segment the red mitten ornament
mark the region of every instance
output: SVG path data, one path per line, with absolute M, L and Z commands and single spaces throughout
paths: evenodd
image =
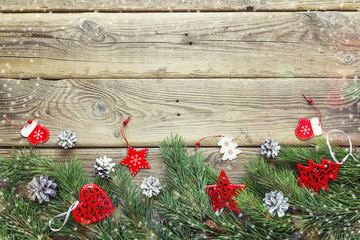
M 322 135 L 322 128 L 319 118 L 315 117 L 311 119 L 303 119 L 303 118 L 299 120 L 299 124 L 296 128 L 295 133 L 298 138 L 302 140 L 307 140 L 315 136 L 319 136 Z
M 20 133 L 23 137 L 27 137 L 31 145 L 35 145 L 38 143 L 42 143 L 46 142 L 49 138 L 50 134 L 48 129 L 42 125 L 37 123 L 37 121 L 33 120 L 37 117 L 34 118 L 27 121 L 29 122 L 26 125 L 20 126 L 14 124 L 8 119 L 10 118 L 6 118 L 12 126 L 20 128 L 22 128 L 20 132 Z
M 52 231 L 60 231 L 67 221 L 71 212 L 75 220 L 79 223 L 85 225 L 97 222 L 102 220 L 114 213 L 114 209 L 112 204 L 109 198 L 106 194 L 101 187 L 95 184 L 87 184 L 81 188 L 79 195 L 80 195 L 80 200 L 78 200 L 71 205 L 67 212 L 62 213 L 57 215 L 50 219 L 49 226 Z M 61 227 L 57 229 L 53 229 L 51 226 L 53 223 L 53 218 L 63 217 L 64 215 L 65 219 Z
M 230 184 L 230 183 L 226 174 L 224 170 L 221 170 L 221 172 L 218 181 L 216 185 L 211 185 L 206 187 L 206 191 L 212 198 L 212 207 L 214 211 L 215 212 L 223 208 L 223 207 L 227 207 L 234 211 L 238 213 L 240 212 L 239 207 L 238 209 L 237 204 L 233 198 L 234 197 L 240 193 L 243 189 L 247 187 L 247 185 L 242 185 Z
M 317 107 L 319 114 L 319 118 L 315 117 L 309 120 L 310 119 L 305 119 L 303 118 L 299 120 L 298 125 L 295 130 L 295 135 L 301 140 L 307 140 L 315 136 L 321 136 L 323 132 L 322 127 L 321 114 L 320 110 L 316 104 L 314 103 L 312 99 L 307 98 L 307 97 L 303 92 L 303 96 L 305 97 L 309 104 L 313 104 Z
M 136 174 L 140 169 L 151 168 L 149 164 L 146 160 L 146 155 L 148 150 L 147 148 L 139 150 L 136 150 L 130 146 L 126 138 L 124 129 L 125 125 L 129 122 L 130 116 L 125 120 L 124 120 L 122 125 L 121 128 L 121 134 L 128 146 L 128 152 L 127 157 L 120 162 L 120 164 L 125 165 L 129 167 L 133 177 L 134 176 L 137 175 Z
M 106 194 L 101 187 L 95 184 L 87 184 L 81 188 L 80 193 L 80 201 L 79 203 L 72 213 L 75 220 L 79 223 L 85 225 L 100 221 L 111 215 L 114 211 L 113 206 L 109 198 Z
M 296 163 L 300 175 L 297 179 L 300 185 L 305 186 L 313 190 L 318 193 L 320 188 L 323 188 L 324 190 L 328 190 L 328 180 L 331 179 L 335 181 L 337 180 L 337 175 L 340 165 L 334 162 L 329 161 L 323 158 L 321 161 L 321 164 L 314 163 L 310 158 L 308 161 L 308 167 L 302 165 L 298 163 Z

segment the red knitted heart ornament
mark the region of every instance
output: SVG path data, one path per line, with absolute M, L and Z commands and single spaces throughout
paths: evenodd
M 109 198 L 106 194 L 101 187 L 95 184 L 87 184 L 81 188 L 80 193 L 80 202 L 72 213 L 75 220 L 79 223 L 84 225 L 89 224 L 100 221 L 106 218 L 111 215 L 114 211 L 113 206 Z

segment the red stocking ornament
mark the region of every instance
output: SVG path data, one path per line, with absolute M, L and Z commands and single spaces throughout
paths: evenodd
M 52 218 L 49 222 L 49 226 L 52 231 L 60 231 L 67 221 L 71 212 L 75 220 L 79 223 L 85 225 L 97 222 L 102 220 L 114 213 L 114 209 L 112 204 L 109 198 L 106 194 L 101 187 L 95 184 L 87 184 L 81 188 L 79 195 L 81 199 L 72 204 L 68 211 L 57 215 Z M 57 229 L 53 229 L 51 226 L 53 222 L 53 218 L 61 217 L 65 215 L 65 219 L 63 225 Z
M 316 104 L 314 103 L 312 99 L 307 98 L 305 94 L 303 92 L 303 96 L 305 97 L 309 104 L 313 104 L 317 107 L 319 114 L 319 118 L 315 117 L 309 120 L 310 119 L 305 119 L 303 118 L 299 120 L 299 123 L 295 130 L 295 135 L 301 140 L 307 140 L 315 136 L 319 136 L 322 135 L 322 127 L 321 114 L 320 110 Z
M 48 129 L 42 125 L 37 123 L 37 121 L 33 120 L 37 118 L 36 117 L 32 119 L 28 120 L 28 122 L 26 125 L 20 126 L 13 124 L 6 116 L 6 118 L 11 125 L 15 127 L 22 128 L 20 132 L 20 133 L 23 137 L 27 137 L 31 145 L 35 145 L 38 143 L 42 143 L 46 142 L 49 138 L 50 134 Z
M 128 146 L 128 152 L 127 157 L 120 162 L 120 164 L 125 165 L 129 167 L 133 177 L 134 176 L 135 176 L 138 171 L 143 168 L 151 168 L 149 164 L 146 160 L 146 155 L 148 150 L 147 148 L 139 150 L 136 150 L 130 146 L 126 138 L 124 128 L 125 126 L 128 122 L 130 118 L 130 115 L 124 122 L 123 120 L 123 124 L 121 128 L 121 134 Z
M 214 211 L 215 212 L 216 212 L 224 207 L 227 207 L 234 211 L 238 213 L 240 212 L 239 207 L 238 209 L 237 204 L 233 198 L 234 197 L 240 193 L 243 189 L 247 187 L 247 185 L 242 185 L 230 184 L 230 183 L 226 174 L 224 170 L 221 170 L 221 172 L 218 181 L 216 185 L 211 185 L 206 187 L 206 191 L 212 198 L 212 207 Z

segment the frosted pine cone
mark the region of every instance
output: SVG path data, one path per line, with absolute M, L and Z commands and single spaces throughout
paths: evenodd
M 114 169 L 115 163 L 111 163 L 112 159 L 105 156 L 104 157 L 96 159 L 94 169 L 95 167 L 95 174 L 100 176 L 102 178 L 109 178 L 111 172 L 114 172 Z
M 266 194 L 265 198 L 263 199 L 264 203 L 264 206 L 266 206 L 271 214 L 274 216 L 277 214 L 279 217 L 283 217 L 285 215 L 285 211 L 289 208 L 288 198 L 286 197 L 284 197 L 283 193 L 276 190 L 275 191 L 271 191 L 271 192 Z
M 281 147 L 279 144 L 279 142 L 272 138 L 268 139 L 267 138 L 261 146 L 261 154 L 268 158 L 272 157 L 273 158 L 277 156 L 281 148 Z
M 145 178 L 140 187 L 143 189 L 142 195 L 143 194 L 150 198 L 153 196 L 157 196 L 160 192 L 161 186 L 161 184 L 158 178 L 150 176 L 151 177 Z
M 29 197 L 33 202 L 37 198 L 41 204 L 44 201 L 49 202 L 50 198 L 51 197 L 55 197 L 56 195 L 56 189 L 57 185 L 53 179 L 46 175 L 42 175 L 39 177 L 34 177 L 27 187 L 29 193 Z
M 61 132 L 58 137 L 59 145 L 65 148 L 65 149 L 74 147 L 75 146 L 75 142 L 77 142 L 76 134 L 72 131 L 70 130 L 66 130 Z

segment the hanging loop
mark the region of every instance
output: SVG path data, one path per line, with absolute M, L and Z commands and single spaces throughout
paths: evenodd
M 318 106 L 314 103 L 312 99 L 307 97 L 303 92 L 302 94 L 305 99 L 306 99 L 309 104 L 314 104 L 316 107 L 318 111 L 319 115 L 319 126 L 323 127 L 322 126 L 322 117 L 321 112 Z
M 49 220 L 49 226 L 52 231 L 56 232 L 61 230 L 64 226 L 68 220 L 70 213 L 78 206 L 79 202 L 78 200 L 76 201 L 69 207 L 68 211 L 57 215 L 53 217 Z M 61 227 L 57 229 L 52 228 L 51 226 L 53 222 L 54 217 L 55 218 L 61 217 L 64 216 L 65 216 L 65 219 Z
M 327 143 L 330 153 L 330 154 L 332 158 L 336 163 L 341 165 L 345 163 L 349 156 L 352 156 L 355 161 L 358 161 L 352 153 L 352 143 L 350 138 L 346 133 L 341 130 L 335 129 L 332 130 L 330 130 L 327 134 Z M 333 153 L 329 138 L 329 133 L 331 133 L 332 132 L 339 132 L 345 134 L 349 142 L 349 154 L 347 154 L 339 163 L 335 156 L 334 151 Z
M 225 135 L 216 135 L 212 136 L 208 136 L 201 138 L 197 143 L 196 141 L 196 145 L 195 150 L 198 150 L 196 149 L 200 146 L 200 142 L 205 139 L 209 138 L 218 137 L 222 137 Z
M 124 120 L 120 130 L 121 134 L 121 135 L 126 142 L 128 147 L 129 146 L 130 146 L 126 137 L 125 133 L 125 129 L 124 129 L 126 124 L 129 122 L 130 116 L 127 116 L 129 117 L 125 120 Z

